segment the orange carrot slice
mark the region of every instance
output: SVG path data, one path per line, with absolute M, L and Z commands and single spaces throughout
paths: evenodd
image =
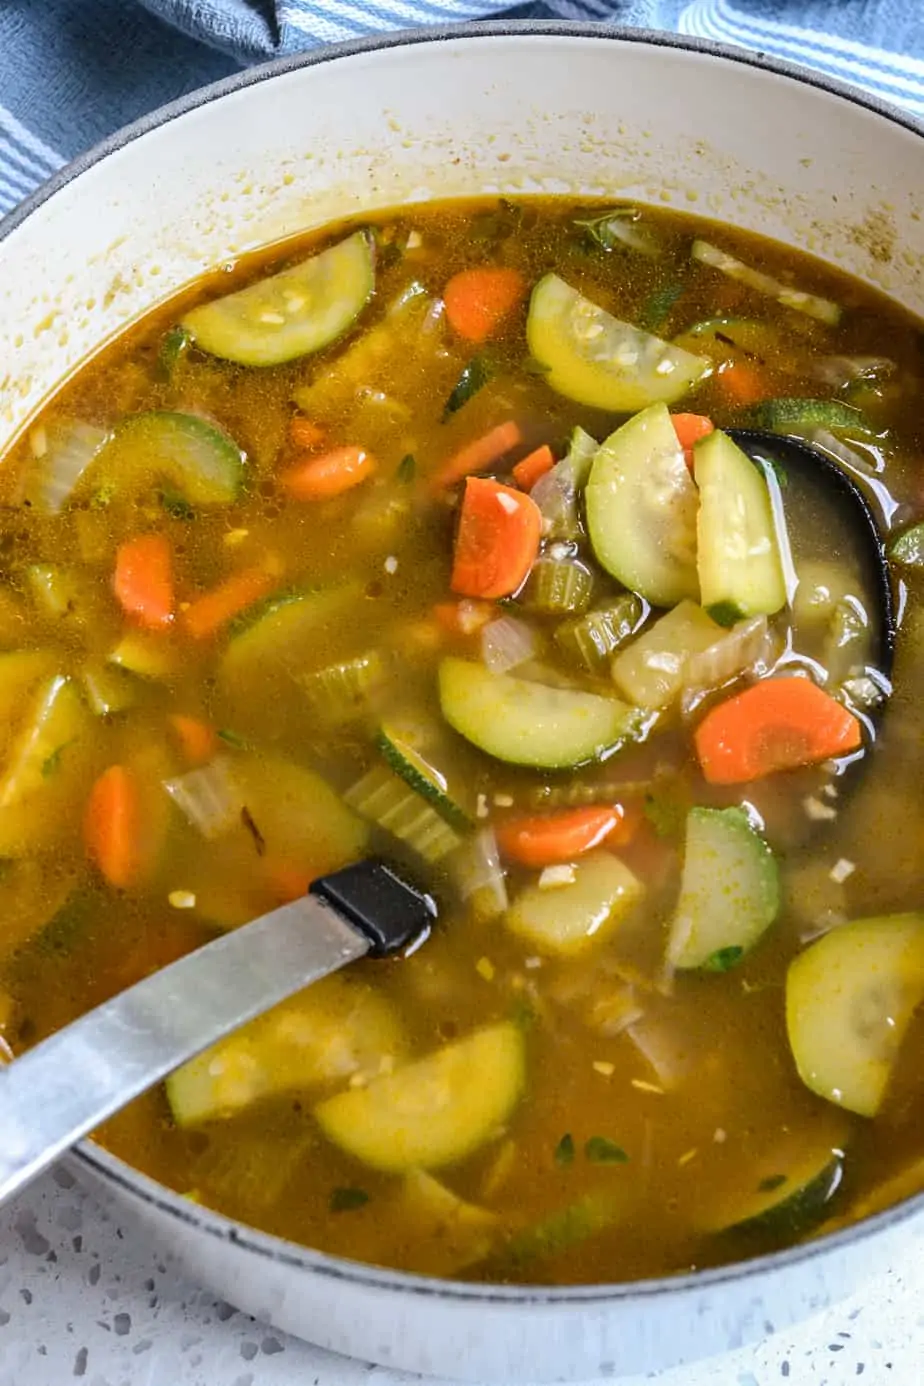
M 456 542 L 451 586 L 460 595 L 485 598 L 497 598 L 514 593 L 526 578 L 539 550 L 542 522 L 541 511 L 527 495 L 486 478 L 468 477 L 466 484 Z
M 350 445 L 316 456 L 284 473 L 280 478 L 280 486 L 294 499 L 305 501 L 318 501 L 333 498 L 362 483 L 376 470 L 376 462 L 372 454 L 357 446 Z
M 595 806 L 535 817 L 509 819 L 494 828 L 501 853 L 508 859 L 528 867 L 537 868 L 570 861 L 604 842 L 623 844 L 631 839 L 636 825 L 635 821 L 627 817 L 623 806 L 617 804 L 609 806 Z
M 149 533 L 136 536 L 120 545 L 117 551 L 113 587 L 116 597 L 125 612 L 140 624 L 151 629 L 165 629 L 173 621 L 174 593 L 171 544 L 165 535 Z
M 214 635 L 231 620 L 254 603 L 269 593 L 277 579 L 263 566 L 255 566 L 241 571 L 232 575 L 216 587 L 194 599 L 182 613 L 182 625 L 196 639 L 204 639 Z
M 523 298 L 526 286 L 522 275 L 515 269 L 497 266 L 483 266 L 462 271 L 451 278 L 445 286 L 443 297 L 449 322 L 458 335 L 473 343 L 482 343 L 497 330 L 503 320 Z
M 187 764 L 194 766 L 200 766 L 211 760 L 215 753 L 218 743 L 217 734 L 209 724 L 197 718 L 184 714 L 171 714 L 168 719 Z
M 757 367 L 748 362 L 739 360 L 721 367 L 716 378 L 719 387 L 728 398 L 738 405 L 745 405 L 755 403 L 767 397 L 772 391 L 762 371 Z
M 807 678 L 795 677 L 764 680 L 712 709 L 696 730 L 694 739 L 704 778 L 713 784 L 732 784 L 748 782 L 778 771 L 809 765 L 856 750 L 862 743 L 861 725 L 854 715 Z
M 288 432 L 290 441 L 297 447 L 309 450 L 317 448 L 324 443 L 326 436 L 324 429 L 305 416 L 297 415 L 290 420 Z
M 487 433 L 464 446 L 447 462 L 433 480 L 433 491 L 439 491 L 452 486 L 472 473 L 487 469 L 524 441 L 521 427 L 513 421 L 508 421 L 493 428 Z
M 529 454 L 513 467 L 512 474 L 519 487 L 525 491 L 531 491 L 536 482 L 555 466 L 555 459 L 551 449 L 548 445 L 542 445 Z
M 87 853 L 110 885 L 117 889 L 127 889 L 139 883 L 145 875 L 148 857 L 145 839 L 140 786 L 131 771 L 122 765 L 112 765 L 96 781 L 89 796 L 84 819 L 84 837 Z

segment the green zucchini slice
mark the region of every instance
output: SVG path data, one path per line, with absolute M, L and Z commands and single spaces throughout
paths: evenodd
M 540 280 L 532 294 L 527 323 L 527 337 L 530 354 L 547 369 L 543 377 L 552 389 L 576 402 L 617 413 L 631 413 L 657 401 L 672 402 L 683 396 L 712 370 L 710 362 L 617 319 L 552 273 Z
M 320 350 L 339 338 L 354 322 L 370 298 L 374 288 L 374 242 L 368 231 L 359 231 L 299 265 L 190 311 L 180 322 L 198 348 L 214 356 L 246 366 L 270 367 Z
M 91 481 L 96 485 L 109 483 L 118 492 L 136 493 L 143 485 L 162 482 L 192 506 L 229 504 L 237 498 L 242 488 L 245 474 L 245 455 L 230 436 L 214 422 L 195 414 L 165 411 L 151 411 L 130 416 L 121 422 L 87 469 L 78 489 L 84 491 Z
M 628 740 L 642 737 L 648 723 L 643 713 L 616 699 L 578 690 L 556 688 L 504 674 L 494 674 L 481 665 L 450 656 L 442 661 L 438 675 L 442 713 L 452 727 L 474 745 L 500 761 L 548 769 L 573 767 L 604 758 Z
M 417 1062 L 377 1078 L 364 1087 L 353 1088 L 324 1101 L 315 1108 L 315 1116 L 328 1138 L 359 1160 L 381 1171 L 403 1173 L 413 1169 L 432 1169 L 458 1162 L 492 1139 L 508 1119 L 522 1093 L 525 1081 L 525 1050 L 522 1029 L 510 1022 L 481 1029 Z

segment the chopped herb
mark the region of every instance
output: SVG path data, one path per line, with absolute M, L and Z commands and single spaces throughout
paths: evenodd
M 639 313 L 638 326 L 645 330 L 654 332 L 662 329 L 678 299 L 682 296 L 686 285 L 682 282 L 673 282 L 654 290 L 645 301 Z
M 461 408 L 488 382 L 495 372 L 494 364 L 489 357 L 482 353 L 473 357 L 463 369 L 445 404 L 443 416 L 444 421 Z
M 409 453 L 402 458 L 397 470 L 397 480 L 403 484 L 410 484 L 414 479 L 416 472 L 416 460 L 413 454 Z
M 161 505 L 166 512 L 176 519 L 187 521 L 194 519 L 196 513 L 194 508 L 183 495 L 178 492 L 168 491 L 161 491 L 159 497 Z
M 56 773 L 60 765 L 61 757 L 65 747 L 64 743 L 53 751 L 42 763 L 41 771 L 43 778 L 47 778 Z
M 729 971 L 739 962 L 744 953 L 744 949 L 736 944 L 715 951 L 702 965 L 704 970 L 713 972 L 722 973 Z
M 163 340 L 157 361 L 157 373 L 162 380 L 170 380 L 179 365 L 192 344 L 191 334 L 184 328 L 180 326 L 175 326 L 167 332 Z
M 560 1140 L 555 1149 L 554 1156 L 556 1164 L 563 1166 L 573 1163 L 575 1156 L 575 1146 L 573 1138 L 570 1133 L 566 1133 Z
M 584 1152 L 587 1159 L 591 1162 L 597 1164 L 623 1164 L 628 1162 L 629 1157 L 624 1149 L 608 1138 L 601 1136 L 593 1136 L 585 1142 Z
M 524 207 L 500 197 L 496 210 L 479 215 L 473 220 L 467 235 L 474 240 L 484 240 L 503 241 L 518 232 L 524 215 Z
M 98 487 L 89 500 L 89 508 L 95 510 L 106 509 L 110 504 L 115 494 L 116 489 L 114 483 L 108 482 Z
M 657 797 L 650 793 L 645 796 L 643 809 L 645 816 L 652 825 L 657 836 L 661 838 L 676 836 L 684 825 L 686 816 L 684 810 L 680 805 Z
M 514 1001 L 511 1011 L 511 1020 L 523 1029 L 531 1028 L 535 1023 L 537 1018 L 535 1010 L 528 1000 L 521 996 Z
M 602 249 L 610 251 L 624 244 L 623 240 L 614 228 L 621 223 L 636 221 L 639 216 L 638 210 L 629 205 L 613 208 L 600 216 L 589 219 L 576 219 L 573 224 L 583 231 L 587 240 Z
M 218 729 L 217 734 L 218 738 L 234 749 L 247 750 L 251 749 L 250 744 L 246 739 L 231 729 Z
M 758 1191 L 762 1193 L 769 1193 L 779 1188 L 787 1182 L 788 1176 L 782 1173 L 769 1176 L 761 1180 L 758 1186 Z
M 369 1202 L 369 1194 L 361 1188 L 351 1187 L 338 1187 L 332 1191 L 329 1201 L 329 1208 L 332 1213 L 336 1213 L 355 1210 Z
M 258 856 L 264 856 L 266 849 L 266 844 L 263 836 L 253 818 L 249 810 L 246 805 L 241 808 L 241 821 L 245 829 L 249 832 L 253 839 Z

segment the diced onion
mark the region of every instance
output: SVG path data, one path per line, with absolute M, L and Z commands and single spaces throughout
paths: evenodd
M 534 630 L 527 624 L 513 617 L 502 616 L 483 627 L 481 637 L 482 657 L 485 664 L 492 673 L 502 674 L 535 657 L 537 653 L 537 639 Z
M 689 714 L 707 693 L 720 687 L 747 671 L 760 678 L 770 671 L 774 662 L 775 639 L 769 629 L 766 616 L 761 615 L 739 622 L 725 635 L 704 651 L 689 658 L 684 669 L 684 685 L 681 697 L 681 709 L 685 715 Z
M 727 252 L 707 242 L 698 239 L 693 242 L 691 253 L 694 259 L 715 269 L 786 306 L 831 325 L 837 325 L 841 316 L 841 309 L 836 303 L 816 295 L 804 292 L 783 284 L 776 279 L 743 263 Z
M 43 437 L 33 437 L 34 466 L 24 476 L 22 489 L 23 496 L 39 513 L 58 514 L 68 502 L 81 477 L 108 437 L 106 430 L 80 421 L 72 421 L 53 429 L 50 435 L 42 428 Z
M 180 776 L 163 782 L 164 789 L 191 824 L 208 840 L 217 838 L 240 822 L 244 801 L 232 777 L 228 761 L 224 758 L 218 758 L 201 768 L 190 771 Z
M 863 380 L 881 379 L 893 374 L 897 368 L 895 362 L 888 358 L 871 356 L 832 355 L 814 359 L 811 366 L 812 374 L 829 387 L 839 390 Z
M 467 840 L 454 854 L 452 862 L 453 876 L 462 898 L 470 902 L 480 919 L 487 920 L 497 917 L 506 911 L 508 904 L 505 876 L 501 865 L 494 828 L 484 827 Z

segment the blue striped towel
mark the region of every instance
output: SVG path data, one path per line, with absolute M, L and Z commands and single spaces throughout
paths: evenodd
M 42 0 L 0 0 L 0 216 L 66 161 L 120 126 L 153 108 L 257 61 L 363 35 L 422 25 L 511 14 L 519 18 L 586 20 L 664 29 L 738 45 L 793 60 L 859 86 L 924 118 L 924 5 L 921 0 L 529 0 L 510 10 L 510 0 Z

